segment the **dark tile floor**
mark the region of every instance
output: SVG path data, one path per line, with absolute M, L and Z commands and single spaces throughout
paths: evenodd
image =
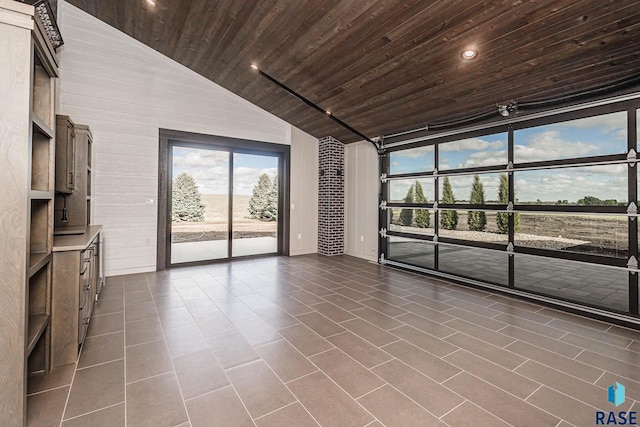
M 612 310 L 629 312 L 628 270 L 624 269 L 545 257 L 517 254 L 514 260 L 514 283 L 516 288 Z M 503 251 L 440 244 L 438 269 L 443 272 L 504 286 L 508 285 L 508 254 Z M 434 269 L 435 252 L 433 243 L 392 236 L 387 252 L 387 259 L 430 269 Z
M 153 426 L 381 426 L 594 426 L 596 410 L 639 410 L 640 392 L 640 333 L 506 297 L 392 269 L 347 256 L 329 257 L 314 256 L 278 257 L 109 278 L 98 305 L 78 364 L 55 369 L 48 377 L 29 380 L 29 426 Z M 618 408 L 607 402 L 607 387 L 617 382 L 626 386 L 627 401 Z

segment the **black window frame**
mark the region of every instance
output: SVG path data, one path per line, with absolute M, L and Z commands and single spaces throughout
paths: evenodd
M 637 152 L 638 120 L 640 113 L 640 99 L 602 100 L 599 105 L 585 107 L 576 105 L 571 111 L 551 112 L 543 117 L 527 118 L 499 124 L 489 123 L 480 128 L 449 132 L 443 136 L 431 135 L 412 139 L 410 135 L 393 138 L 392 145 L 381 147 L 379 164 L 381 172 L 379 226 L 381 231 L 379 242 L 379 261 L 400 267 L 452 276 L 451 273 L 441 272 L 438 265 L 440 245 L 451 245 L 505 252 L 509 254 L 509 280 L 506 288 L 544 297 L 610 312 L 639 317 L 639 307 L 638 270 L 627 266 L 628 259 L 598 255 L 548 249 L 531 248 L 515 245 L 514 215 L 508 215 L 508 244 L 472 241 L 440 236 L 440 213 L 445 210 L 477 210 L 522 213 L 578 214 L 613 215 L 628 218 L 628 251 L 629 259 L 638 259 L 638 222 L 636 214 L 627 212 L 627 206 L 535 205 L 518 205 L 514 199 L 514 173 L 525 170 L 540 170 L 595 165 L 628 164 L 628 192 L 627 205 L 638 200 L 638 173 L 635 159 L 629 160 L 626 153 L 577 157 L 568 159 L 514 163 L 514 133 L 519 130 L 624 111 L 627 116 L 627 153 L 631 150 Z M 620 269 L 627 269 L 629 278 L 628 311 L 620 311 L 554 295 L 525 290 L 516 286 L 514 256 L 537 256 L 561 260 L 574 261 Z M 508 205 L 494 204 L 473 205 L 469 204 L 448 205 L 431 202 L 425 204 L 389 203 L 389 181 L 396 179 L 434 177 L 435 201 L 439 201 L 440 181 L 448 176 L 470 175 L 478 173 L 507 173 L 509 189 L 509 201 L 513 208 L 508 210 Z M 497 134 L 507 132 L 507 164 L 501 165 L 440 171 L 440 145 L 448 142 Z M 434 268 L 432 269 L 386 259 L 387 249 L 387 235 L 427 241 L 434 245 Z M 433 209 L 434 236 L 388 230 L 388 208 L 413 208 L 418 207 Z M 389 153 L 427 146 L 434 145 L 434 171 L 423 173 L 390 174 Z M 468 278 L 476 286 L 482 280 L 453 275 L 464 283 Z M 496 285 L 486 281 L 487 285 Z

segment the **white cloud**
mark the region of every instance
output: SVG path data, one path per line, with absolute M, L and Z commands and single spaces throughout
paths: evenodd
M 182 149 L 176 149 L 173 160 L 175 165 L 180 166 L 199 167 L 197 166 L 218 167 L 228 165 L 229 161 L 229 153 L 220 151 L 210 150 L 191 149 L 184 155 Z
M 499 151 L 481 151 L 470 154 L 465 160 L 465 161 L 457 166 L 460 168 L 466 168 L 486 166 L 505 164 L 507 163 L 507 154 L 506 150 L 501 150 Z
M 621 201 L 627 201 L 627 188 L 626 165 L 610 165 L 562 169 L 555 169 L 543 171 L 524 171 L 515 173 L 515 190 L 517 199 L 524 201 L 534 201 L 538 199 L 544 201 L 567 200 L 572 203 L 586 196 L 593 196 L 603 199 L 614 199 Z
M 398 151 L 391 152 L 391 158 L 403 157 L 408 158 L 414 158 L 423 157 L 425 154 L 434 152 L 434 148 L 433 144 L 428 146 L 424 146 L 416 148 Z
M 474 151 L 487 150 L 496 150 L 504 148 L 506 144 L 506 141 L 497 141 L 491 142 L 478 138 L 471 138 L 444 143 L 439 146 L 439 152 L 446 152 L 468 151 L 472 150 Z
M 626 112 L 615 113 L 602 115 L 558 123 L 557 125 L 583 129 L 586 128 L 608 128 L 611 130 L 622 128 L 626 129 L 627 123 Z
M 205 169 L 195 169 L 188 172 L 194 177 L 199 190 L 204 194 L 228 194 L 228 169 L 224 168 L 207 168 Z M 267 173 L 272 178 L 277 174 L 277 168 L 266 168 L 262 169 L 254 168 L 236 168 L 234 172 L 234 194 L 239 195 L 251 195 L 253 188 L 257 183 L 259 178 L 263 173 Z
M 251 195 L 254 187 L 258 182 L 259 178 L 263 173 L 267 173 L 272 179 L 277 173 L 277 168 L 263 168 L 263 169 L 243 167 L 234 168 L 234 194 L 243 195 Z
M 514 144 L 514 158 L 516 162 L 531 162 L 545 160 L 550 160 L 574 157 L 581 157 L 590 155 L 599 150 L 597 145 L 580 142 L 575 142 L 567 141 L 561 138 L 557 130 L 550 130 L 530 135 L 526 145 Z
M 227 194 L 229 183 L 229 153 L 221 151 L 193 149 L 184 150 L 177 148 L 173 160 L 176 169 L 189 173 L 194 179 L 200 191 L 204 194 Z M 234 194 L 241 195 L 250 195 L 261 174 L 266 173 L 273 178 L 277 173 L 277 168 L 264 168 L 234 167 Z
M 616 130 L 612 133 L 613 137 L 617 140 L 623 141 L 627 141 L 627 129 L 625 128 L 621 129 Z

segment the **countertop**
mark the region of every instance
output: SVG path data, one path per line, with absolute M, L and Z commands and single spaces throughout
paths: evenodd
M 87 248 L 92 241 L 102 230 L 103 226 L 101 225 L 91 225 L 86 227 L 86 230 L 84 234 L 54 236 L 53 247 L 53 252 L 74 251 L 81 251 Z

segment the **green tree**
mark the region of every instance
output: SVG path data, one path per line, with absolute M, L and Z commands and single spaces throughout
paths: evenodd
M 406 226 L 411 226 L 413 218 L 413 209 L 405 208 L 401 210 L 399 217 L 401 225 Z M 412 184 L 409 189 L 404 199 L 404 203 L 414 203 L 414 185 Z
M 264 213 L 264 219 L 272 221 L 276 221 L 278 213 L 278 176 L 276 175 L 273 179 L 272 184 L 267 197 L 267 206 Z
M 509 203 L 508 188 L 508 178 L 506 174 L 502 174 L 500 177 L 500 183 L 498 197 L 498 203 L 506 205 Z M 504 234 L 508 234 L 508 223 L 509 213 L 497 213 L 497 226 L 500 233 Z M 514 229 L 516 233 L 519 229 L 520 221 L 520 213 L 514 213 Z
M 443 229 L 450 230 L 456 230 L 458 223 L 458 215 L 457 211 L 453 210 L 454 211 L 440 211 L 440 225 Z M 443 192 L 441 200 L 443 204 L 455 204 L 455 197 L 448 177 L 445 177 L 443 185 Z
M 430 213 L 428 209 L 420 209 L 415 211 L 415 219 L 416 225 L 420 228 L 426 228 L 430 226 Z M 427 202 L 422 186 L 420 182 L 416 180 L 414 186 L 415 184 L 415 202 L 423 204 Z
M 205 207 L 201 201 L 201 195 L 192 176 L 186 173 L 182 173 L 174 178 L 172 185 L 172 220 L 184 222 L 200 222 L 204 221 L 204 213 Z
M 486 215 L 484 211 L 468 211 L 468 222 L 469 230 L 474 231 L 483 231 L 486 227 Z M 470 204 L 481 205 L 485 204 L 485 196 L 483 186 L 479 176 L 477 173 L 473 178 L 473 182 L 470 197 Z
M 583 198 L 578 200 L 576 204 L 580 205 L 595 206 L 599 205 L 612 206 L 619 205 L 619 202 L 615 199 L 600 199 L 594 196 L 586 196 Z
M 266 220 L 275 220 L 273 213 L 269 211 L 270 196 L 273 190 L 273 184 L 268 174 L 263 173 L 254 187 L 252 193 L 249 203 L 248 211 L 251 218 Z M 276 205 L 276 216 L 277 214 L 277 203 Z

